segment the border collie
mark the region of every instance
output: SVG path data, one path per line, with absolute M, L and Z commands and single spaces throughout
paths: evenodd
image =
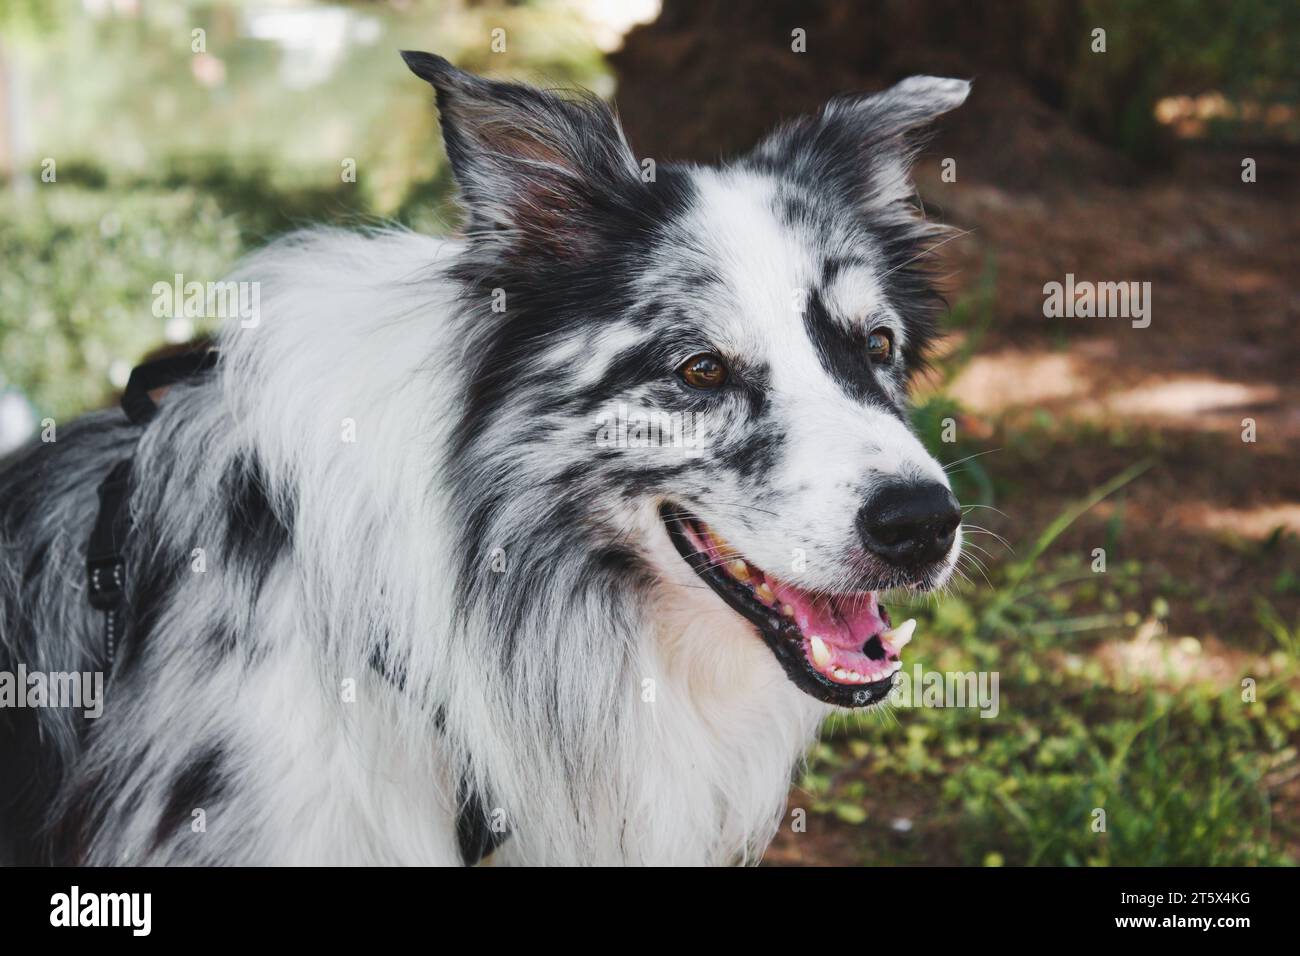
M 637 162 L 611 110 L 596 98 L 477 78 L 428 53 L 404 53 L 409 69 L 435 88 L 444 142 L 466 214 L 462 239 L 430 238 L 391 228 L 363 234 L 324 229 L 291 235 L 249 258 L 232 278 L 259 284 L 262 321 L 223 331 L 217 363 L 176 384 L 144 427 L 111 410 L 88 415 L 15 455 L 0 468 L 0 670 L 108 673 L 102 718 L 56 707 L 0 708 L 0 849 L 9 861 L 94 864 L 457 864 L 481 857 L 526 864 L 704 864 L 756 861 L 780 824 L 792 772 L 828 712 L 880 704 L 891 690 L 912 623 L 892 628 L 878 591 L 936 588 L 952 573 L 961 545 L 960 512 L 942 470 L 907 426 L 906 390 L 942 310 L 924 259 L 941 230 L 921 215 L 908 174 L 925 126 L 967 98 L 966 81 L 914 76 L 879 94 L 843 97 L 777 131 L 746 155 L 717 167 Z M 87 604 L 86 551 L 103 476 L 130 460 L 124 618 L 115 660 L 106 652 L 103 617 Z

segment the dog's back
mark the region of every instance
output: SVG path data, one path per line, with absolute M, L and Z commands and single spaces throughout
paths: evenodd
M 357 853 L 328 841 L 335 818 L 320 812 L 320 840 L 253 806 L 264 775 L 302 773 L 305 779 L 291 791 L 320 806 L 319 788 L 330 788 L 341 802 L 370 800 L 368 787 L 385 783 L 362 766 L 346 771 L 362 794 L 329 779 L 344 772 L 332 746 L 308 753 L 311 741 L 365 712 L 345 733 L 369 734 L 368 718 L 388 722 L 396 684 L 379 666 L 387 650 L 377 625 L 360 624 L 362 600 L 303 568 L 302 553 L 377 566 L 379 539 L 394 540 L 390 520 L 409 527 L 417 507 L 394 508 L 397 487 L 424 495 L 401 462 L 423 463 L 438 422 L 429 423 L 421 367 L 443 319 L 435 270 L 445 244 L 409 234 L 346 235 L 325 230 L 286 238 L 246 263 L 244 274 L 261 287 L 265 322 L 224 330 L 220 365 L 173 386 L 150 424 L 138 427 L 117 408 L 85 416 L 0 462 L 0 671 L 10 674 L 100 674 L 104 683 L 102 720 L 67 706 L 0 706 L 0 863 L 226 862 Z M 86 560 L 101 481 L 122 460 L 130 460 L 124 623 L 115 661 L 108 661 L 104 616 L 89 605 Z M 186 841 L 197 808 L 241 824 Z M 362 683 L 368 706 L 340 711 L 339 680 Z M 447 818 L 429 842 L 405 840 L 428 860 L 445 856 Z M 432 758 L 426 729 L 413 773 L 426 779 Z M 271 850 L 252 819 L 280 834 L 289 849 Z M 372 597 L 374 589 L 353 574 L 352 586 Z
M 0 463 L 0 669 L 8 674 L 43 672 L 81 673 L 105 669 L 103 624 L 86 599 L 86 547 L 98 506 L 97 487 L 116 462 L 133 454 L 141 431 L 117 411 L 105 411 L 84 417 L 11 454 Z M 80 710 L 19 706 L 18 697 L 0 710 L 0 862 L 39 863 L 49 859 L 48 834 L 43 832 L 44 817 L 56 794 L 64 769 L 80 749 L 88 726 Z M 24 697 L 28 688 L 14 683 L 14 694 Z

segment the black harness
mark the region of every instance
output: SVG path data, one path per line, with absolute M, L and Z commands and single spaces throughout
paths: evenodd
M 118 461 L 98 487 L 99 508 L 87 547 L 88 600 L 91 606 L 104 614 L 105 628 L 104 648 L 107 669 L 111 672 L 127 623 L 126 594 L 127 570 L 125 556 L 131 525 L 128 503 L 132 457 Z M 169 387 L 191 376 L 214 368 L 220 357 L 214 348 L 165 357 L 140 365 L 132 371 L 120 403 L 131 423 L 144 426 L 155 417 L 159 407 L 149 392 Z M 509 838 L 509 831 L 495 831 L 480 795 L 462 776 L 458 788 L 457 841 L 465 865 L 475 865 Z M 402 675 L 390 675 L 378 660 L 372 657 L 371 667 L 385 680 L 401 689 L 405 683 Z
M 111 670 L 124 628 L 125 610 L 125 550 L 130 531 L 129 509 L 125 507 L 128 497 L 132 459 L 126 458 L 116 464 L 98 487 L 99 509 L 87 548 L 88 599 L 91 606 L 105 614 L 105 654 L 107 666 Z M 214 367 L 219 356 L 215 349 L 166 357 L 138 366 L 132 371 L 121 401 L 122 408 L 132 424 L 144 426 L 159 410 L 149 393 L 156 389 L 169 387 L 182 379 Z

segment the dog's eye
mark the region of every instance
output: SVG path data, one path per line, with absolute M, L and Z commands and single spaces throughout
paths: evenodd
M 887 364 L 893 361 L 894 347 L 892 332 L 886 328 L 878 328 L 870 333 L 867 339 L 867 351 L 872 361 L 877 364 Z
M 678 369 L 678 373 L 686 384 L 697 389 L 715 389 L 724 384 L 728 374 L 726 366 L 720 357 L 711 353 L 699 353 L 686 360 Z

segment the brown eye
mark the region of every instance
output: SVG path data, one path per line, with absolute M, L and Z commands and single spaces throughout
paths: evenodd
M 893 361 L 894 347 L 892 332 L 884 327 L 871 331 L 867 339 L 867 351 L 872 361 L 877 364 L 887 364 Z
M 679 369 L 679 374 L 686 384 L 696 389 L 714 389 L 724 384 L 727 378 L 727 369 L 721 358 L 711 353 L 700 353 L 686 360 Z

